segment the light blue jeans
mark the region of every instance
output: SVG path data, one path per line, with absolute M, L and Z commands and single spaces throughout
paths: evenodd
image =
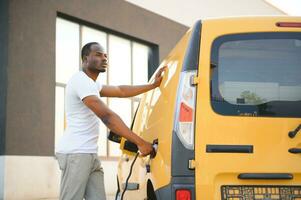
M 96 154 L 87 154 L 83 153 L 77 154 L 61 154 L 57 153 L 56 157 L 58 161 L 60 169 L 62 173 L 61 175 L 60 196 L 60 200 L 83 200 L 84 197 L 87 200 L 106 200 L 104 185 L 104 174 L 99 159 Z

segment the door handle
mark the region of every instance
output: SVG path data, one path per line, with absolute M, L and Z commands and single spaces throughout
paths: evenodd
M 238 179 L 293 179 L 293 175 L 289 173 L 242 173 L 238 175 Z
M 290 148 L 288 151 L 291 153 L 296 154 L 301 154 L 301 148 Z
M 217 145 L 207 144 L 206 147 L 206 152 L 209 153 L 253 153 L 253 145 Z
M 299 124 L 299 125 L 294 131 L 290 131 L 288 135 L 289 135 L 290 138 L 294 138 L 301 129 L 301 124 Z

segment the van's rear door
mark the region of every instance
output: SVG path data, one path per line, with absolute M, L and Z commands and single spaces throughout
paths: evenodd
M 290 131 L 298 131 L 301 121 L 301 27 L 278 27 L 276 22 L 288 22 L 301 23 L 301 18 L 294 18 L 286 17 L 282 18 L 271 17 L 267 18 L 252 18 L 203 21 L 201 42 L 197 94 L 196 128 L 195 132 L 196 188 L 196 199 L 301 199 L 301 131 L 292 138 L 288 137 Z

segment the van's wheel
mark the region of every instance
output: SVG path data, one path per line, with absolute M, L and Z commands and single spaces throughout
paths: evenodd
M 115 197 L 115 200 L 120 200 L 121 197 L 120 190 L 118 176 L 117 178 L 117 189 Z
M 157 200 L 154 190 L 152 183 L 149 181 L 148 180 L 147 187 L 147 200 Z
M 147 200 L 157 200 L 156 196 L 154 192 L 151 192 L 151 193 L 147 195 Z

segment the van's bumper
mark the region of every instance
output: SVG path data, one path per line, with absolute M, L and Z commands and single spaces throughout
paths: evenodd
M 188 189 L 191 193 L 191 200 L 194 200 L 195 198 L 195 178 L 193 177 L 172 177 L 171 182 L 170 184 L 155 191 L 155 192 L 157 199 L 158 200 L 172 200 L 176 199 L 176 191 L 180 189 Z

